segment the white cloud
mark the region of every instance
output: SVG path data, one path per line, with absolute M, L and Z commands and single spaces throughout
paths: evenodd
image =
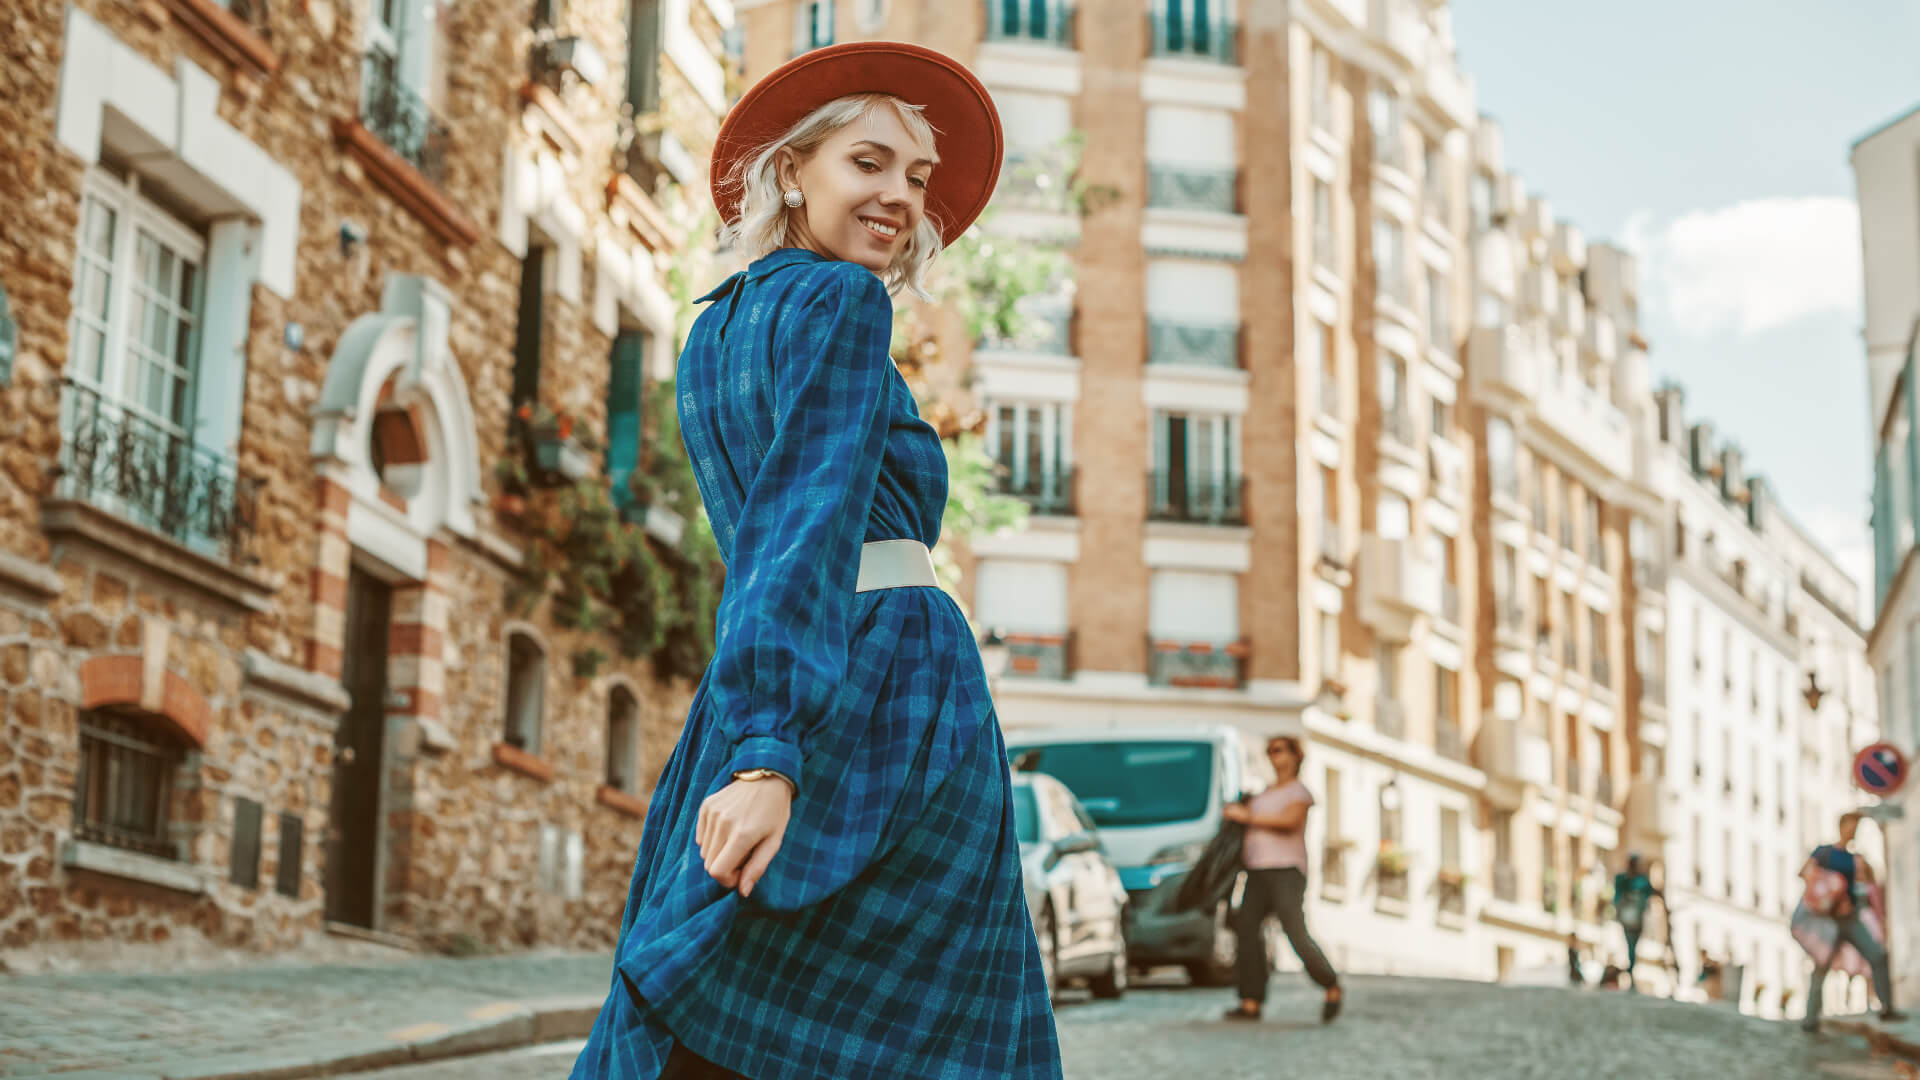
M 1686 333 L 1704 335 L 1727 331 L 1755 334 L 1822 312 L 1857 312 L 1862 292 L 1858 211 L 1851 199 L 1832 197 L 1754 199 L 1719 209 L 1691 212 L 1657 229 L 1644 211 L 1629 216 L 1622 245 L 1643 255 L 1643 287 L 1651 300 Z

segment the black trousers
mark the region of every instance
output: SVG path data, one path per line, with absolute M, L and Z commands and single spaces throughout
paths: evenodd
M 713 1064 L 690 1050 L 682 1043 L 677 1042 L 662 1071 L 660 1080 L 747 1080 L 742 1075 Z
M 1337 975 L 1308 931 L 1303 913 L 1307 881 L 1305 871 L 1295 868 L 1249 870 L 1237 918 L 1237 983 L 1241 999 L 1265 1002 L 1270 966 L 1262 927 L 1268 915 L 1277 916 L 1290 944 L 1316 985 L 1330 989 L 1337 985 Z

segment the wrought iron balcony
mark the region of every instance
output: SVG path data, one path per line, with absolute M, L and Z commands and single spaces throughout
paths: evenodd
M 1223 322 L 1194 322 L 1155 317 L 1149 317 L 1148 359 L 1150 363 L 1236 369 L 1240 367 L 1240 332 L 1238 324 Z
M 1056 516 L 1074 516 L 1076 512 L 1074 493 L 1074 469 L 1070 467 L 1031 472 L 1017 478 L 1004 464 L 995 470 L 994 490 L 1000 494 L 1016 497 L 1027 503 L 1034 514 Z
M 1072 48 L 1074 39 L 1073 28 L 1075 13 L 1073 6 L 1060 0 L 985 0 L 986 18 L 986 40 L 1049 45 Z
M 1611 679 L 1610 664 L 1604 653 L 1596 652 L 1591 667 L 1592 678 L 1598 688 L 1611 687 Z
M 1152 55 L 1156 57 L 1178 57 L 1211 60 L 1226 64 L 1237 64 L 1236 26 L 1225 19 L 1206 22 L 1185 18 L 1176 10 L 1164 14 L 1148 17 L 1152 28 Z
M 1464 880 L 1458 868 L 1448 868 L 1437 883 L 1439 909 L 1441 913 L 1463 917 L 1466 913 L 1465 890 Z
M 60 472 L 57 491 L 61 496 L 84 501 L 196 550 L 231 563 L 245 560 L 252 552 L 260 480 L 239 474 L 236 461 L 195 445 L 190 439 L 136 413 L 87 387 L 68 380 L 64 387 Z
M 995 198 L 1006 205 L 1029 209 L 1065 212 L 1069 207 L 1072 163 L 1066 154 L 1050 149 L 1009 150 L 1005 157 Z
M 1149 521 L 1235 526 L 1244 526 L 1247 521 L 1244 502 L 1244 479 L 1238 475 L 1194 474 L 1183 472 L 1154 472 L 1149 474 Z
M 361 124 L 436 185 L 443 181 L 449 134 L 445 123 L 433 114 L 424 99 L 405 83 L 398 70 L 398 57 L 375 50 L 364 54 Z
M 1022 325 L 1015 327 L 1012 334 L 1002 334 L 990 329 L 976 345 L 981 349 L 1007 351 L 1011 350 L 1060 356 L 1072 355 L 1071 334 L 1072 312 L 1068 310 L 1048 310 L 1040 312 L 1024 312 L 1021 317 Z
M 1597 776 L 1594 786 L 1594 799 L 1597 804 L 1610 807 L 1614 805 L 1614 787 L 1611 774 L 1603 772 Z
M 1382 432 L 1404 446 L 1412 448 L 1416 445 L 1411 414 L 1409 410 L 1403 406 L 1386 410 L 1382 413 Z
M 1440 756 L 1463 764 L 1468 763 L 1467 748 L 1463 733 L 1458 724 L 1448 719 L 1442 718 L 1437 721 L 1435 733 L 1435 750 Z
M 1383 865 L 1378 867 L 1378 893 L 1381 898 L 1402 901 L 1407 901 L 1409 894 L 1409 885 L 1408 874 L 1405 868 L 1391 869 Z
M 1184 642 L 1150 639 L 1148 681 L 1154 687 L 1238 689 L 1244 682 L 1246 648 L 1239 642 Z
M 1154 208 L 1209 211 L 1229 214 L 1238 212 L 1237 182 L 1238 170 L 1232 167 L 1216 167 L 1149 164 L 1148 206 Z

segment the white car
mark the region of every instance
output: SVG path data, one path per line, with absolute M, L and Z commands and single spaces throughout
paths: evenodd
M 1093 821 L 1064 784 L 1046 775 L 1016 773 L 1013 777 L 1013 799 L 1026 895 L 1050 991 L 1068 982 L 1085 979 L 1096 997 L 1117 998 L 1125 993 L 1130 975 L 1126 936 L 1127 895 L 1119 874 L 1108 859 Z

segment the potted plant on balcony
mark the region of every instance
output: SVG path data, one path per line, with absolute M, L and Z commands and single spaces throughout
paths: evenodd
M 1409 855 L 1405 848 L 1392 841 L 1383 840 L 1378 851 L 1376 863 L 1378 870 L 1383 877 L 1404 877 L 1408 871 Z
M 1462 869 L 1455 867 L 1441 867 L 1436 874 L 1436 882 L 1444 890 L 1448 890 L 1464 892 L 1471 878 L 1470 874 Z
M 597 441 L 577 424 L 571 415 L 553 410 L 544 404 L 524 402 L 515 409 L 508 433 L 508 455 L 497 470 L 512 493 L 522 493 L 531 488 L 554 488 L 586 478 L 593 472 L 594 463 L 591 455 L 599 449 Z

